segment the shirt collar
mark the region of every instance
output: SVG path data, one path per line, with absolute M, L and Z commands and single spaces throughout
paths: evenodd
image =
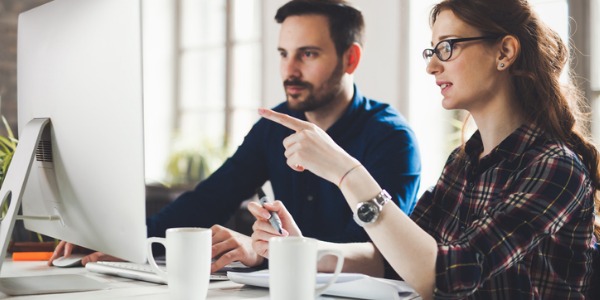
M 365 103 L 365 99 L 360 92 L 355 83 L 353 86 L 353 97 L 345 112 L 342 115 L 326 132 L 331 136 L 336 136 L 348 130 L 350 126 L 355 120 L 355 116 L 360 107 Z

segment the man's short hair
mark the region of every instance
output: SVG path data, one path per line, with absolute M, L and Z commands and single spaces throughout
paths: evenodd
M 337 54 L 340 56 L 355 42 L 363 46 L 364 19 L 361 12 L 357 9 L 353 7 L 347 2 L 343 0 L 292 0 L 279 8 L 275 16 L 275 20 L 281 25 L 288 16 L 313 15 L 322 15 L 328 18 L 330 34 L 335 46 Z

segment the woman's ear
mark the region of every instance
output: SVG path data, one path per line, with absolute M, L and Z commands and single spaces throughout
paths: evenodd
M 357 43 L 353 43 L 346 51 L 344 55 L 344 60 L 346 64 L 345 71 L 346 73 L 351 74 L 356 70 L 360 61 L 362 53 L 362 49 L 360 45 Z
M 520 43 L 517 37 L 510 35 L 506 35 L 501 39 L 499 46 L 499 51 L 497 61 L 497 66 L 498 70 L 502 70 L 507 68 L 511 66 L 517 58 L 520 52 Z

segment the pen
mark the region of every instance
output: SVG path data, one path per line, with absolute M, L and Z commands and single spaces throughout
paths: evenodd
M 272 226 L 281 234 L 282 234 L 282 224 L 277 212 L 270 212 L 271 216 L 269 220 Z M 272 203 L 273 201 L 269 198 L 266 195 L 262 189 L 263 188 L 259 188 L 258 187 L 257 192 L 259 199 L 260 204 L 264 207 L 265 202 L 266 203 Z

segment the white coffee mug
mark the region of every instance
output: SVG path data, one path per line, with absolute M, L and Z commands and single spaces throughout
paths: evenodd
M 324 249 L 325 250 L 317 250 L 318 242 L 314 239 L 299 237 L 274 237 L 269 240 L 269 280 L 270 298 L 274 300 L 282 300 L 280 299 L 292 300 L 296 299 L 301 300 L 313 299 L 321 294 L 334 283 L 342 269 L 344 259 L 341 251 Z M 327 255 L 332 255 L 337 257 L 337 262 L 334 274 L 329 282 L 322 286 L 316 288 L 317 263 L 322 257 Z
M 171 228 L 166 231 L 166 238 L 151 237 L 147 239 L 148 253 L 148 261 L 157 274 L 161 276 L 167 280 L 171 299 L 183 300 L 184 299 L 206 299 L 207 295 L 210 278 L 212 235 L 211 229 L 201 228 Z M 152 254 L 152 243 L 159 243 L 165 245 L 166 255 L 166 272 L 159 268 Z

